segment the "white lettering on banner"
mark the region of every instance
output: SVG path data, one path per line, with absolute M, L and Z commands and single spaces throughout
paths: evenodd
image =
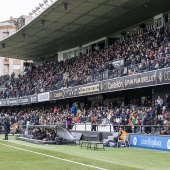
M 17 102 L 17 100 L 9 100 L 9 103 L 12 104 L 16 104 Z
M 157 141 L 156 138 L 153 140 L 150 138 L 146 139 L 142 139 L 141 141 L 141 144 L 150 146 L 154 147 L 155 146 L 162 146 L 162 142 L 161 141 Z
M 167 142 L 167 149 L 170 149 L 170 138 Z
M 31 96 L 31 102 L 37 102 L 37 96 Z
M 73 130 L 75 130 L 80 131 L 78 130 L 87 131 L 91 131 L 91 124 L 85 124 L 87 125 L 83 124 L 75 124 L 72 129 Z M 114 126 L 108 125 L 104 126 L 98 125 L 97 129 L 99 130 L 97 131 L 104 132 L 108 132 L 113 131 L 113 127 Z M 109 127 L 111 126 L 111 128 Z
M 117 81 L 113 83 L 109 82 L 108 85 L 108 89 L 110 89 L 121 88 L 122 87 L 123 89 L 123 81 L 122 83 L 119 79 L 119 81 Z
M 125 78 L 125 82 L 123 83 L 125 83 L 125 87 L 132 85 L 138 84 L 139 85 L 141 84 L 139 83 L 144 83 L 155 82 L 155 75 L 150 75 L 152 76 L 145 76 L 138 78 L 133 78 L 132 76 L 132 79 L 128 79 L 126 80 Z
M 170 71 L 165 71 L 164 74 L 164 79 L 166 80 L 170 80 Z
M 46 93 L 38 94 L 38 102 L 44 101 L 48 101 L 49 99 L 49 92 Z
M 23 99 L 19 99 L 18 102 L 21 103 L 28 103 L 28 98 L 21 98 Z
M 81 94 L 93 92 L 99 92 L 99 84 L 95 84 L 97 85 L 93 85 L 82 87 L 79 88 L 79 94 Z
M 153 76 L 147 76 L 141 77 L 141 83 L 154 82 L 155 80 L 155 75 L 151 75 Z
M 58 92 L 57 92 L 53 94 L 54 98 L 58 98 L 63 96 L 62 92 L 60 91 Z
M 137 143 L 137 138 L 135 137 L 134 136 L 133 143 L 135 147 Z

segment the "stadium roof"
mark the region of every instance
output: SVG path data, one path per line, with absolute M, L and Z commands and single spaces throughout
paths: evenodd
M 0 56 L 8 57 L 27 60 L 32 60 L 52 54 L 54 54 L 60 51 L 75 47 L 97 39 L 103 37 L 107 36 L 116 32 L 124 29 L 140 22 L 149 19 L 158 14 L 165 12 L 169 10 L 170 2 L 169 0 L 102 0 L 59 0 L 49 7 L 41 14 L 37 17 L 31 22 L 16 33 L 4 40 L 0 42 L 1 44 L 5 44 L 5 48 L 0 47 Z M 63 10 L 63 3 L 67 3 L 67 10 Z M 41 26 L 41 20 L 44 20 L 44 26 Z M 24 32 L 25 37 L 26 38 L 22 37 Z

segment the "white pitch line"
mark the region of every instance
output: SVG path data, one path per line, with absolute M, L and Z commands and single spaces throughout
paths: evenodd
M 30 150 L 25 149 L 21 148 L 8 145 L 0 143 L 0 145 L 8 146 L 9 147 L 24 151 L 36 154 L 44 156 L 49 157 L 60 160 L 72 163 L 77 164 L 79 165 L 88 167 L 101 170 L 108 170 L 100 167 L 95 166 L 82 163 L 74 161 L 73 161 L 66 159 L 61 158 L 54 156 L 41 153 L 32 151 Z

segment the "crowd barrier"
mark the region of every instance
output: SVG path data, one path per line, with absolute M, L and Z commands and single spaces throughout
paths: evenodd
M 115 125 L 115 126 L 111 124 L 104 125 L 100 124 L 96 125 L 96 131 L 103 132 L 112 132 L 119 131 L 119 127 L 122 127 L 131 129 L 132 126 L 130 125 Z M 135 125 L 136 134 L 137 133 L 141 133 L 139 134 L 145 133 L 145 127 L 151 127 L 151 133 L 160 134 L 163 129 L 167 127 L 164 125 Z M 91 126 L 92 128 L 91 124 L 72 124 L 74 125 L 70 125 L 72 126 L 72 130 L 79 131 L 91 131 Z
M 161 132 L 167 127 L 164 125 L 135 125 L 136 133 L 143 134 L 145 133 L 145 127 L 151 127 L 151 133 L 154 134 L 161 134 Z M 118 132 L 120 127 L 124 127 L 125 129 L 127 128 L 131 129 L 132 126 L 130 125 L 115 125 L 115 126 L 111 124 L 104 125 L 100 124 L 97 125 L 96 126 L 96 131 L 99 132 Z M 24 125 L 20 128 L 19 126 L 18 131 L 21 135 L 22 134 L 28 133 L 33 130 L 33 127 L 39 127 L 43 126 L 50 127 L 55 127 L 58 125 L 32 125 L 26 126 Z M 80 131 L 91 131 L 91 128 L 92 126 L 93 125 L 85 123 L 87 124 L 74 124 L 70 125 L 71 129 L 69 130 Z M 0 132 L 4 131 L 4 127 L 2 126 L 0 126 Z M 13 128 L 11 125 L 11 132 L 13 132 Z M 68 125 L 64 126 L 67 127 L 67 126 Z

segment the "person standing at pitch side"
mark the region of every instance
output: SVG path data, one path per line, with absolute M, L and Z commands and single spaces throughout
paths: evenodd
M 10 131 L 10 124 L 8 120 L 8 118 L 5 118 L 4 122 L 4 126 L 5 136 L 4 140 L 8 140 L 8 134 Z

